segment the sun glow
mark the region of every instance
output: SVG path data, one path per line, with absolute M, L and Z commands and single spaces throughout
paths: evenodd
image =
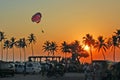
M 89 51 L 89 47 L 90 46 L 86 45 L 84 46 L 84 50 Z

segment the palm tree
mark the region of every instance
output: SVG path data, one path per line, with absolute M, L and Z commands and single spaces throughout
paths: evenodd
M 36 41 L 36 38 L 32 32 L 28 37 L 29 43 L 30 44 L 31 44 L 32 56 L 34 56 L 33 43 L 37 42 Z
M 79 60 L 81 55 L 81 54 L 84 50 L 83 51 L 82 45 L 80 45 L 79 41 L 76 40 L 70 44 L 69 45 L 70 50 L 72 54 L 72 60 L 75 61 L 76 61 L 77 58 L 77 62 L 81 63 L 80 62 Z
M 57 47 L 58 47 L 56 43 L 57 42 L 53 42 L 53 40 L 50 45 L 50 51 L 53 55 L 54 57 L 55 51 L 57 51 Z
M 116 38 L 117 36 L 117 45 L 118 43 L 117 47 L 119 47 L 120 45 L 120 29 L 117 29 L 115 33 L 114 31 Z
M 61 42 L 61 49 L 65 56 L 64 56 L 66 60 L 66 54 L 69 53 L 70 53 L 70 49 L 69 46 L 65 40 L 62 44 Z
M 116 54 L 115 50 L 117 46 L 119 49 L 119 43 L 118 45 L 117 37 L 116 36 L 112 36 L 112 46 L 111 46 L 113 50 L 113 60 L 115 63 L 115 52 Z
M 44 52 L 48 52 L 48 57 L 50 53 L 50 45 L 51 45 L 50 41 L 45 41 L 47 42 L 44 42 L 43 48 Z
M 21 50 L 22 46 L 23 43 L 21 37 L 17 42 L 16 40 L 16 45 L 19 49 L 20 53 L 20 63 L 22 61 L 21 57 L 22 58 Z
M 120 29 L 117 29 L 116 32 L 114 32 L 118 40 L 118 43 L 120 43 Z
M 89 46 L 90 48 L 91 61 L 91 63 L 93 59 L 92 56 L 92 47 L 94 46 L 95 42 L 95 41 L 92 36 L 93 35 L 88 34 L 87 33 L 85 37 L 83 37 L 83 42 L 84 44 Z
M 57 51 L 57 47 L 58 47 L 56 43 L 52 41 L 53 42 L 47 41 L 46 41 L 43 46 L 43 50 L 46 52 L 47 50 L 48 54 L 49 57 L 50 52 L 54 57 L 54 52 Z
M 3 44 L 2 44 L 5 39 L 5 35 L 4 32 L 0 31 L 0 36 L 1 48 L 1 60 L 3 60 Z
M 71 52 L 69 46 L 70 45 L 66 43 L 68 42 L 64 41 L 65 42 L 61 43 L 61 49 L 64 54 L 65 67 L 67 70 L 67 61 L 66 54 Z
M 107 48 L 108 50 L 108 47 L 105 41 L 105 39 L 103 39 L 103 36 L 99 36 L 98 39 L 98 41 L 96 42 L 94 47 L 97 48 L 98 52 L 102 51 L 102 53 L 104 60 L 106 59 L 105 56 L 104 51 L 105 53 Z
M 16 43 L 15 38 L 13 37 L 9 40 L 11 40 L 10 43 L 10 48 L 12 48 L 13 50 L 13 61 L 14 63 L 14 47 Z
M 27 46 L 25 38 L 22 38 L 22 46 L 24 53 L 24 63 L 26 60 L 26 53 L 25 49 Z
M 10 41 L 8 40 L 7 39 L 4 43 L 4 50 L 6 47 L 7 52 L 6 50 L 6 62 L 8 59 L 8 49 L 10 46 Z
M 26 53 L 25 49 L 27 46 L 25 38 L 20 38 L 17 42 L 16 40 L 16 45 L 20 50 L 20 61 L 22 61 L 21 56 L 22 58 L 21 49 L 23 49 L 24 53 L 24 63 L 26 60 Z

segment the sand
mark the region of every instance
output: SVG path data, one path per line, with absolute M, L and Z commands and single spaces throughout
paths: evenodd
M 84 74 L 80 73 L 64 73 L 66 74 L 62 77 L 54 77 L 56 76 L 52 77 L 49 78 L 45 76 L 41 76 L 40 74 L 33 74 L 35 75 L 31 74 L 27 74 L 25 77 L 23 74 L 15 74 L 15 76 L 14 77 L 8 76 L 4 78 L 0 78 L 0 80 L 84 80 Z

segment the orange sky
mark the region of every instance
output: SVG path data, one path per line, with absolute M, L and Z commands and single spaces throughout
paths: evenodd
M 43 44 L 46 40 L 54 41 L 58 43 L 59 45 L 62 41 L 66 41 L 70 42 L 76 40 L 80 40 L 78 41 L 82 42 L 82 37 L 83 37 L 88 33 L 92 35 L 96 39 L 97 36 L 102 35 L 105 37 L 109 37 L 113 35 L 113 33 L 115 30 L 120 28 L 120 16 L 119 18 L 120 10 L 120 0 L 58 0 L 42 0 L 44 1 L 39 0 L 33 1 L 35 0 L 25 0 L 27 1 L 21 0 L 9 0 L 11 1 L 5 0 L 1 0 L 0 3 L 0 30 L 4 31 L 8 39 L 13 36 L 17 38 L 18 39 L 23 37 L 27 37 L 30 33 L 34 33 L 35 34 L 37 38 L 37 42 L 35 46 L 35 51 L 36 55 L 40 55 L 40 53 L 43 53 L 42 48 L 41 48 Z M 37 12 L 41 12 L 43 17 L 42 18 L 41 22 L 38 24 L 33 23 L 31 20 L 31 16 Z M 41 26 L 44 30 L 45 32 L 43 35 L 41 32 Z M 30 50 L 30 48 L 27 48 L 27 54 L 31 53 Z M 19 50 L 16 50 L 16 53 L 19 53 Z M 109 59 L 111 57 L 110 55 Z M 17 61 L 17 56 L 16 59 Z

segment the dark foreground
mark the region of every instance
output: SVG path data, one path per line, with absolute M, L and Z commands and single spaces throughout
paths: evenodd
M 54 77 L 54 76 L 49 78 L 45 76 L 41 76 L 40 74 L 33 74 L 35 75 L 30 74 L 25 76 L 22 74 L 15 74 L 15 76 L 13 77 L 8 76 L 4 78 L 0 78 L 0 80 L 84 80 L 84 74 L 82 73 L 64 73 L 66 74 L 62 77 Z

